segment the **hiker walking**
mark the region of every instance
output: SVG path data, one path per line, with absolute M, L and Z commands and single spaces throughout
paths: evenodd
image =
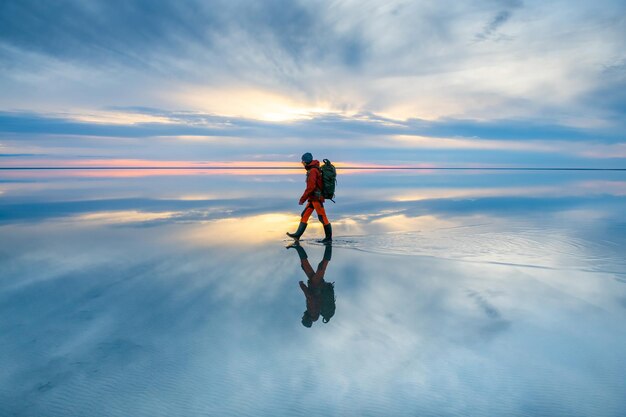
M 323 204 L 325 200 L 323 191 L 324 185 L 319 161 L 313 159 L 312 154 L 307 152 L 303 154 L 301 160 L 303 165 L 307 172 L 306 177 L 306 188 L 299 201 L 299 205 L 307 204 L 301 215 L 301 219 L 297 231 L 293 233 L 286 232 L 288 236 L 296 240 L 298 240 L 304 232 L 307 227 L 307 223 L 310 216 L 315 209 L 319 220 L 323 225 L 325 233 L 325 238 L 319 242 L 327 244 L 332 242 L 332 228 L 329 220 L 326 214 Z

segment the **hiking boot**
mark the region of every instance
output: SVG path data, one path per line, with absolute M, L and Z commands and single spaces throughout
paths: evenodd
M 332 228 L 330 223 L 326 225 L 324 225 L 325 237 L 325 238 L 320 241 L 320 243 L 327 244 L 332 243 Z
M 286 246 L 286 250 L 287 249 L 295 248 L 298 254 L 301 261 L 308 259 L 307 253 L 304 249 L 300 244 L 299 240 L 294 240 L 294 241 Z
M 325 247 L 324 256 L 323 254 L 323 259 L 327 261 L 331 261 L 332 255 L 332 244 L 326 244 Z
M 295 233 L 291 233 L 287 232 L 286 234 L 290 237 L 296 240 L 298 240 L 307 228 L 307 223 L 300 222 L 299 226 L 296 232 Z

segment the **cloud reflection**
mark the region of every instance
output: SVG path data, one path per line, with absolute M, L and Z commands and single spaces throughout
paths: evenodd
M 201 176 L 116 179 L 50 178 L 5 182 L 0 203 L 0 241 L 0 325 L 8 342 L 0 344 L 1 384 L 12 394 L 0 402 L 0 414 L 95 414 L 104 409 L 113 415 L 206 414 L 292 415 L 294 408 L 313 416 L 380 411 L 384 414 L 461 414 L 469 409 L 488 415 L 514 415 L 532 408 L 548 415 L 593 414 L 619 415 L 624 406 L 624 378 L 616 370 L 623 361 L 624 333 L 621 329 L 626 286 L 615 278 L 624 273 L 623 182 L 616 173 L 552 175 L 484 173 L 469 177 L 451 173 L 417 175 L 377 174 L 352 176 L 341 183 L 349 197 L 328 208 L 336 228 L 332 257 L 311 238 L 301 242 L 309 260 L 326 260 L 323 281 L 335 283 L 336 309 L 330 321 L 303 328 L 300 318 L 309 305 L 298 283 L 304 276 L 294 249 L 285 250 L 284 231 L 298 219 L 297 196 L 303 184 L 274 176 L 271 183 L 234 176 L 210 177 L 220 180 L 208 182 Z M 535 197 L 461 196 L 454 193 L 464 186 L 501 193 L 513 181 L 539 193 Z M 431 200 L 396 201 L 395 196 L 433 188 Z M 241 189 L 245 194 L 223 199 L 222 191 Z M 137 387 L 149 392 L 146 400 L 137 402 Z M 311 300 L 311 316 L 316 314 L 315 300 Z

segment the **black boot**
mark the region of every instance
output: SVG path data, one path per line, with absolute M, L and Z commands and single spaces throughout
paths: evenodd
M 299 226 L 296 232 L 295 233 L 291 233 L 287 232 L 286 234 L 290 237 L 296 240 L 298 240 L 307 228 L 307 223 L 300 222 Z
M 325 237 L 324 239 L 319 242 L 322 243 L 327 244 L 332 243 L 332 228 L 330 223 L 326 225 L 324 225 Z
M 298 253 L 299 257 L 301 261 L 308 259 L 308 257 L 306 251 L 300 245 L 296 245 L 295 247 Z
M 331 261 L 332 253 L 332 244 L 327 244 L 325 247 L 325 249 L 323 259 L 327 261 Z

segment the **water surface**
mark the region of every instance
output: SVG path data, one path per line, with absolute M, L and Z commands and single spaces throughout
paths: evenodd
M 289 248 L 283 232 L 295 229 L 301 207 L 296 204 L 303 187 L 303 175 L 273 171 L 224 173 L 32 172 L 0 172 L 0 416 L 223 416 L 227 415 L 570 416 L 621 416 L 626 408 L 626 259 L 626 172 L 536 172 L 488 171 L 392 172 L 360 171 L 339 173 L 337 204 L 326 204 L 336 234 L 332 252 L 316 242 L 324 233 L 313 220 L 301 244 L 313 270 L 326 258 L 324 280 L 334 284 L 336 310 L 326 324 L 321 317 L 308 328 L 300 322 L 308 303 L 298 281 L 308 282 L 297 249 Z

